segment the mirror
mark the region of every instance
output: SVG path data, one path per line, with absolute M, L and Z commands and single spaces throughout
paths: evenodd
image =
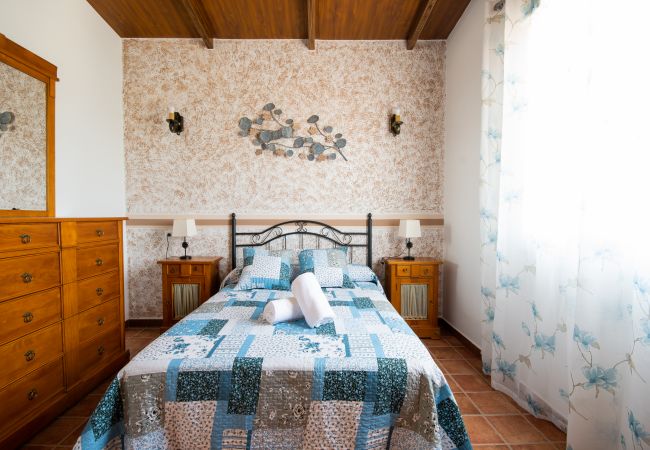
M 54 84 L 56 80 L 56 67 L 34 54 L 14 43 L 0 33 L 0 216 L 54 216 L 54 210 Z

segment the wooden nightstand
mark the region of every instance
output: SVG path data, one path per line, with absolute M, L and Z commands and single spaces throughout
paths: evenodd
M 184 260 L 176 257 L 157 261 L 162 266 L 163 308 L 163 320 L 162 331 L 167 329 L 191 312 L 217 292 L 219 287 L 219 263 L 222 257 L 210 256 L 193 256 L 192 259 Z
M 440 338 L 440 330 L 438 324 L 438 302 L 439 268 L 443 261 L 430 258 L 417 258 L 411 261 L 397 258 L 385 259 L 386 269 L 386 286 L 389 300 L 395 308 L 419 337 Z

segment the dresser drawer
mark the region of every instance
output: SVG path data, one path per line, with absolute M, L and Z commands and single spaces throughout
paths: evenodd
M 81 248 L 77 249 L 76 261 L 77 269 L 77 278 L 80 279 L 86 278 L 106 272 L 117 268 L 119 263 L 119 253 L 117 244 L 112 244 L 92 247 Z
M 79 342 L 84 342 L 91 339 L 101 333 L 110 328 L 114 328 L 119 326 L 120 311 L 119 306 L 119 298 L 92 308 L 80 314 L 77 319 L 79 322 Z
M 50 398 L 63 391 L 64 387 L 63 368 L 62 358 L 52 362 L 18 380 L 0 391 L 0 423 L 4 425 L 26 415 L 38 413 L 41 406 Z
M 118 270 L 114 272 L 79 281 L 77 286 L 79 302 L 79 311 L 83 311 L 87 309 L 98 305 L 105 301 L 120 296 L 120 280 Z
M 97 370 L 109 361 L 112 355 L 116 354 L 121 349 L 121 341 L 120 328 L 117 327 L 96 338 L 84 343 L 79 346 L 79 366 L 82 370 L 91 371 Z
M 0 362 L 0 387 L 3 387 L 12 381 L 21 377 L 27 373 L 62 355 L 63 347 L 62 329 L 61 323 L 57 323 L 13 341 L 4 345 L 0 346 Z
M 404 264 L 406 265 L 396 265 L 396 275 L 399 277 L 406 277 L 411 276 L 411 271 L 412 265 L 408 265 Z
M 0 303 L 0 344 L 20 337 L 61 320 L 62 314 L 61 297 L 60 288 L 55 288 L 47 291 Z
M 77 243 L 83 243 L 98 242 L 116 240 L 118 239 L 118 222 L 112 221 L 100 221 L 94 222 L 77 222 L 76 229 L 77 227 Z
M 43 224 L 8 224 L 0 226 L 0 251 L 17 250 L 22 250 L 34 248 L 39 248 L 52 246 L 56 247 L 59 243 L 58 223 L 45 223 Z
M 59 252 L 0 260 L 0 300 L 6 299 L 27 294 L 56 286 L 60 284 L 60 271 Z
M 412 266 L 412 276 L 415 277 L 429 277 L 433 276 L 435 269 L 436 268 L 432 265 L 416 265 Z

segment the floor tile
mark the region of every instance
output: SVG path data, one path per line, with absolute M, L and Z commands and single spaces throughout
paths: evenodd
M 446 375 L 445 374 L 445 378 L 451 390 L 454 394 L 462 392 L 462 390 L 459 386 L 455 381 L 453 377 L 454 376 Z
M 547 443 L 539 443 L 537 444 L 532 444 L 512 445 L 511 448 L 513 450 L 555 450 L 556 448 L 553 444 Z
M 86 425 L 87 421 L 83 423 L 69 434 L 60 444 L 61 445 L 74 445 L 81 434 Z
M 57 445 L 82 423 L 86 422 L 86 418 L 60 417 L 47 427 L 40 432 L 30 440 L 29 444 L 34 445 Z
M 469 363 L 464 360 L 457 360 L 452 359 L 448 360 L 441 360 L 439 365 L 443 368 L 447 370 L 448 373 L 453 375 L 458 374 L 462 375 L 475 374 L 475 371 Z
M 524 444 L 545 442 L 546 440 L 541 432 L 539 431 L 521 415 L 507 415 L 505 416 L 488 416 L 488 420 L 507 442 L 511 444 Z
M 478 356 L 472 351 L 464 347 L 456 347 L 455 350 L 461 354 L 464 358 L 469 359 L 477 358 Z
M 460 340 L 457 337 L 453 336 L 448 336 L 443 338 L 445 341 L 449 343 L 449 345 L 453 346 L 462 347 L 464 346 Z
M 492 389 L 479 374 L 472 374 L 470 375 L 454 375 L 454 379 L 465 393 L 473 392 L 487 392 L 492 391 Z
M 470 415 L 463 417 L 463 418 L 472 444 L 488 444 L 503 443 L 503 441 L 488 422 L 485 417 L 476 415 L 475 416 Z
M 495 445 L 489 444 L 485 445 L 477 444 L 473 444 L 473 448 L 483 450 L 509 450 L 510 448 L 509 446 L 505 445 Z
M 145 328 L 140 331 L 137 335 L 138 338 L 157 338 L 161 334 L 159 328 Z
M 468 396 L 467 394 L 459 394 L 454 394 L 454 397 L 459 406 L 462 415 L 472 415 L 481 413 L 478 409 Z
M 423 339 L 422 341 L 427 348 L 440 347 L 451 347 L 451 346 L 446 340 L 442 339 Z
M 545 420 L 536 418 L 529 414 L 525 414 L 525 418 L 530 422 L 540 431 L 541 431 L 548 440 L 554 442 L 566 442 L 566 434 L 563 432 L 550 422 Z
M 89 417 L 99 402 L 102 396 L 98 395 L 91 394 L 82 399 L 79 403 L 68 409 L 63 415 L 63 417 Z
M 434 360 L 457 359 L 464 359 L 454 348 L 450 347 L 433 347 L 428 349 L 432 353 Z
M 520 412 L 506 395 L 492 390 L 491 392 L 477 392 L 469 394 L 470 398 L 483 414 L 516 414 Z

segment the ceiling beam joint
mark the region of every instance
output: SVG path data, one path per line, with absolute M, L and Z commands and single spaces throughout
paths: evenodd
M 213 27 L 208 15 L 203 5 L 200 0 L 181 0 L 182 3 L 192 22 L 192 24 L 195 30 L 200 36 L 208 49 L 213 49 Z
M 309 50 L 315 50 L 316 32 L 317 13 L 316 9 L 317 7 L 316 0 L 307 0 L 307 9 L 308 21 L 307 25 L 308 31 L 308 35 L 307 46 Z
M 432 12 L 438 0 L 427 0 L 426 4 L 417 18 L 417 22 L 410 35 L 407 41 L 407 49 L 411 50 L 415 47 L 416 43 L 429 19 Z

